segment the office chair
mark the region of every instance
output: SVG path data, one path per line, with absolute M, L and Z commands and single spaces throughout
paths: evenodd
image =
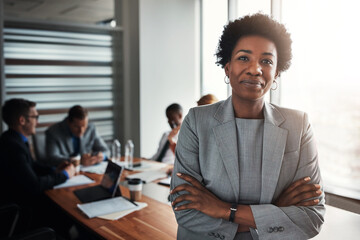
M 0 238 L 6 237 L 10 237 L 13 235 L 19 216 L 20 209 L 18 205 L 14 204 L 7 204 L 9 205 L 0 206 L 0 227 L 1 225 L 0 232 Z
M 13 235 L 19 217 L 20 209 L 18 205 L 14 204 L 10 204 L 6 205 L 0 206 L 0 239 L 3 240 L 56 240 L 56 235 L 55 231 L 50 228 L 46 228 L 46 227 L 33 230 L 29 232 L 23 234 Z
M 56 240 L 56 234 L 54 230 L 50 228 L 44 227 L 45 228 L 40 228 L 29 232 L 24 234 L 15 235 L 15 236 L 8 238 L 4 238 L 7 240 Z

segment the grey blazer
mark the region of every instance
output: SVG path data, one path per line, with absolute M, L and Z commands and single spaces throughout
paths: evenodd
M 46 142 L 47 164 L 53 166 L 57 166 L 62 162 L 68 160 L 70 156 L 74 151 L 71 133 L 67 123 L 67 117 L 64 120 L 60 122 L 53 125 L 46 130 Z M 81 138 L 80 143 L 80 154 L 95 152 L 102 152 L 109 157 L 109 150 L 106 144 L 103 140 L 97 133 L 94 124 L 89 123 L 87 128 L 84 134 Z
M 318 156 L 312 129 L 306 113 L 279 107 L 265 102 L 261 186 L 261 195 L 259 205 L 251 205 L 257 228 L 251 230 L 251 234 L 246 235 L 237 233 L 237 224 L 227 221 L 210 217 L 196 210 L 174 211 L 178 224 L 178 239 L 308 239 L 318 234 L 324 219 L 325 210 L 324 205 L 324 193 L 320 198 L 319 205 L 311 207 L 277 207 L 271 203 L 294 181 L 307 176 L 311 176 L 311 183 L 322 183 L 318 162 Z M 184 120 L 180 132 L 176 150 L 176 157 L 171 185 L 171 189 L 185 182 L 176 176 L 177 172 L 188 174 L 194 177 L 208 189 L 222 200 L 231 203 L 238 202 L 239 196 L 239 168 L 237 135 L 235 119 L 231 96 L 226 100 L 210 105 L 192 108 Z M 173 195 L 172 202 L 177 195 Z

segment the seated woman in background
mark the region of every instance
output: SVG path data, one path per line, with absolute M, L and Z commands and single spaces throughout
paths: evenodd
M 231 85 L 232 95 L 226 100 L 210 105 L 191 109 L 183 122 L 176 147 L 176 157 L 171 184 L 171 198 L 178 224 L 178 239 L 276 239 L 306 239 L 317 235 L 324 221 L 325 207 L 324 193 L 320 185 L 321 181 L 317 150 L 312 129 L 306 113 L 277 106 L 264 101 L 264 97 L 281 73 L 289 68 L 291 59 L 291 42 L 290 35 L 283 25 L 262 14 L 256 14 L 238 19 L 225 26 L 217 51 L 217 61 L 225 70 L 225 82 Z
M 199 106 L 211 104 L 218 102 L 218 100 L 215 95 L 211 94 L 208 94 L 203 96 L 197 101 L 197 105 Z M 179 126 L 173 129 L 168 136 L 168 139 L 170 143 L 170 148 L 175 154 L 176 142 L 177 138 L 176 141 L 174 137 L 175 135 L 176 137 L 181 127 L 179 124 Z M 174 167 L 170 167 L 167 171 L 167 174 L 170 175 L 172 174 L 173 168 Z
M 218 102 L 218 100 L 215 95 L 211 94 L 208 94 L 203 96 L 197 101 L 197 105 L 199 106 L 211 104 L 217 102 Z M 168 139 L 170 143 L 170 149 L 175 153 L 176 144 L 176 140 L 178 140 L 174 137 L 177 136 L 181 126 L 180 125 L 173 129 L 172 130 L 168 136 Z M 170 172 L 169 172 L 170 174 L 172 173 Z

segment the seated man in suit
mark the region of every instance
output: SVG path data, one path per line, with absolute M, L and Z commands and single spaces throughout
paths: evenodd
M 95 164 L 105 160 L 109 150 L 106 144 L 97 133 L 94 124 L 88 122 L 88 113 L 86 109 L 78 105 L 71 107 L 66 118 L 62 121 L 53 125 L 46 130 L 46 150 L 49 162 L 49 165 L 57 166 L 63 162 L 68 162 L 71 157 L 79 155 L 81 156 L 81 165 L 87 166 Z
M 169 105 L 166 110 L 166 115 L 168 119 L 168 122 L 172 130 L 164 133 L 161 138 L 158 149 L 154 156 L 150 159 L 157 161 L 166 163 L 173 164 L 175 159 L 175 149 L 178 133 L 179 132 L 182 121 L 182 111 L 183 113 L 182 107 L 178 104 L 174 103 L 174 104 Z
M 32 227 L 28 226 L 38 226 L 38 220 L 45 221 L 40 217 L 45 210 L 44 198 L 43 194 L 44 190 L 50 189 L 55 185 L 62 183 L 73 176 L 75 172 L 74 166 L 71 164 L 63 165 L 63 168 L 55 170 L 47 166 L 43 166 L 38 163 L 33 161 L 29 148 L 28 137 L 35 134 L 37 122 L 39 116 L 35 107 L 37 103 L 22 99 L 12 99 L 7 101 L 2 108 L 2 114 L 4 122 L 8 125 L 9 129 L 2 134 L 0 138 L 0 154 L 1 158 L 0 162 L 1 166 L 0 171 L 0 191 L 1 193 L 0 204 L 16 203 L 21 207 L 20 221 L 25 225 L 24 230 Z

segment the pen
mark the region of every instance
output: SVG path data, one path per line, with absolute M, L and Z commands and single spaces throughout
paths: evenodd
M 135 201 L 130 200 L 128 200 L 136 206 L 137 206 L 139 205 L 134 202 Z

